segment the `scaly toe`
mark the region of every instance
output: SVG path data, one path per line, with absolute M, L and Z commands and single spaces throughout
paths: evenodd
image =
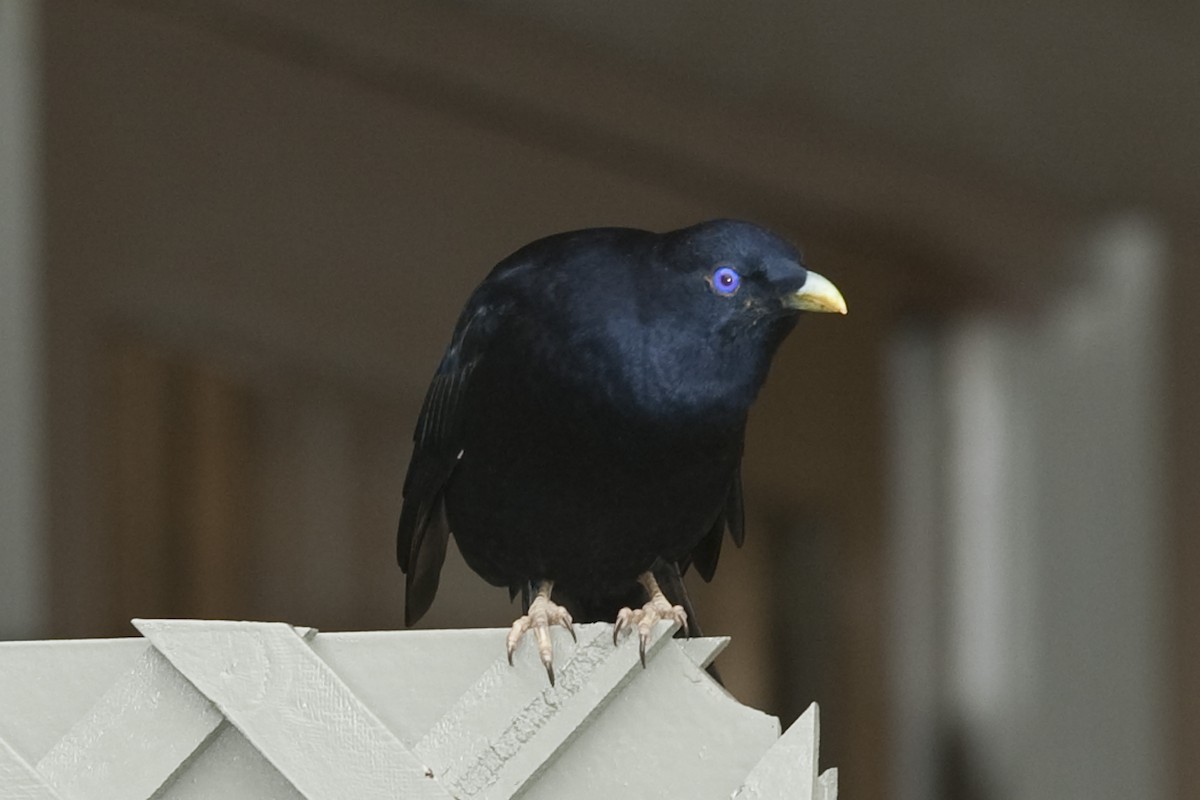
M 619 611 L 614 625 L 613 640 L 615 645 L 621 632 L 625 630 L 631 630 L 636 627 L 639 635 L 639 655 L 642 666 L 646 666 L 645 652 L 655 625 L 663 619 L 679 623 L 682 628 L 687 632 L 687 614 L 681 606 L 669 604 L 662 595 L 657 595 L 639 609 L 623 608 Z
M 618 637 L 621 632 L 632 625 L 636 623 L 636 615 L 641 613 L 640 609 L 636 612 L 626 606 L 618 612 L 617 618 L 614 624 L 613 635 L 613 641 L 614 647 L 618 642 Z
M 573 639 L 577 641 L 571 616 L 566 609 L 552 602 L 546 597 L 538 595 L 529 606 L 529 613 L 517 619 L 512 626 L 506 640 L 508 662 L 512 666 L 515 649 L 526 632 L 532 630 L 535 640 L 540 660 L 544 666 L 551 686 L 555 684 L 555 675 L 553 667 L 553 646 L 550 633 L 551 626 L 558 625 L 566 629 Z
M 517 619 L 512 625 L 506 640 L 507 657 L 509 665 L 513 665 L 513 657 L 515 649 L 520 639 L 529 628 L 531 624 L 531 620 L 530 616 L 526 615 Z

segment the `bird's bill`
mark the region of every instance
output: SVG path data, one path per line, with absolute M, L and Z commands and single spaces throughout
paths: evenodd
M 809 270 L 806 281 L 800 289 L 784 298 L 785 305 L 790 308 L 801 311 L 839 313 L 843 315 L 847 313 L 847 307 L 844 299 L 838 289 L 829 280 L 817 273 Z

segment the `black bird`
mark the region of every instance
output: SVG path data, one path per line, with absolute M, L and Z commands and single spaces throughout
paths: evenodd
M 598 228 L 558 234 L 528 244 L 500 262 L 470 296 L 431 383 L 417 422 L 398 531 L 398 559 L 406 579 L 406 624 L 413 625 L 432 604 L 451 531 L 469 567 L 490 583 L 522 594 L 525 614 L 514 623 L 508 642 L 509 659 L 523 632 L 532 628 L 553 684 L 550 625 L 615 618 L 614 641 L 621 628 L 639 628 L 643 646 L 656 620 L 674 619 L 698 633 L 680 575 L 693 565 L 706 581 L 712 578 L 726 529 L 739 547 L 744 539 L 740 472 L 747 413 L 765 379 L 772 356 L 802 311 L 846 312 L 844 300 L 831 282 L 806 268 L 799 251 L 777 236 L 751 223 L 721 219 L 662 234 L 626 228 Z

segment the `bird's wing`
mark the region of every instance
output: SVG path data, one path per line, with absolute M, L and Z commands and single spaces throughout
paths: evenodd
M 741 547 L 744 541 L 744 508 L 742 494 L 742 486 L 739 466 L 735 471 L 723 507 L 707 533 L 692 551 L 690 561 L 706 582 L 712 580 L 718 562 L 725 531 L 728 530 L 736 546 Z
M 475 296 L 468 304 L 457 324 L 451 342 L 436 371 L 423 403 L 414 433 L 414 447 L 403 489 L 403 504 L 398 527 L 397 560 L 406 577 L 405 625 L 412 625 L 427 611 L 435 596 L 450 534 L 444 507 L 444 491 L 463 449 L 462 416 L 462 399 L 472 373 L 482 357 L 500 316 L 500 309 Z

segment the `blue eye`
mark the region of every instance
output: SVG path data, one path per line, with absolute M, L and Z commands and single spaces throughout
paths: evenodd
M 737 271 L 731 267 L 727 266 L 720 266 L 713 271 L 710 277 L 709 282 L 713 290 L 717 293 L 724 296 L 732 296 L 737 292 L 740 286 L 741 277 Z

